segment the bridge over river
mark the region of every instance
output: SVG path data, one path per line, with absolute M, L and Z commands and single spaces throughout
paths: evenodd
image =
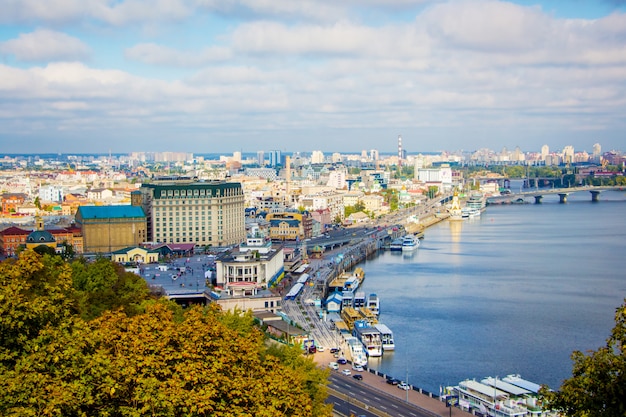
M 533 197 L 536 204 L 540 204 L 544 195 L 559 195 L 559 203 L 566 203 L 568 195 L 579 192 L 586 192 L 590 193 L 591 201 L 595 202 L 599 201 L 599 196 L 602 191 L 626 191 L 626 186 L 581 186 L 579 187 L 543 189 L 537 189 L 533 191 L 528 191 L 517 193 L 512 193 L 499 196 L 494 196 L 487 199 L 488 203 L 493 204 L 498 204 L 524 201 L 525 197 Z

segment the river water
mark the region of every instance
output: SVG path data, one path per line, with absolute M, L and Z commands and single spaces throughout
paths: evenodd
M 445 221 L 428 229 L 420 246 L 411 256 L 394 252 L 385 252 L 363 264 L 366 275 L 362 288 L 366 293 L 377 293 L 381 300 L 380 320 L 394 331 L 397 351 L 385 353 L 383 358 L 371 358 L 369 366 L 415 385 L 438 395 L 440 386 L 453 385 L 464 379 L 519 374 L 523 378 L 558 389 L 565 378 L 571 377 L 572 363 L 569 357 L 574 350 L 595 350 L 604 344 L 614 325 L 615 310 L 626 297 L 624 270 L 626 251 L 626 192 L 602 192 L 599 202 L 593 204 L 589 193 L 570 194 L 567 204 L 558 204 L 558 196 L 546 196 L 541 204 L 489 206 L 480 218 L 456 222 Z

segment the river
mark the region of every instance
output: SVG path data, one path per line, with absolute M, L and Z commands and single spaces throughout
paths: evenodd
M 592 203 L 589 193 L 570 194 L 567 204 L 558 204 L 558 196 L 546 196 L 541 204 L 489 206 L 480 218 L 456 222 L 445 221 L 428 229 L 420 246 L 411 256 L 387 251 L 361 265 L 367 274 L 362 287 L 366 294 L 377 293 L 381 300 L 380 320 L 394 331 L 397 351 L 385 353 L 383 358 L 371 358 L 369 366 L 437 394 L 440 386 L 453 385 L 464 379 L 519 374 L 523 378 L 558 389 L 563 380 L 571 376 L 572 364 L 570 356 L 574 350 L 594 350 L 603 345 L 613 329 L 615 310 L 626 298 L 626 281 L 623 268 L 626 251 L 626 192 L 603 192 L 598 203 Z

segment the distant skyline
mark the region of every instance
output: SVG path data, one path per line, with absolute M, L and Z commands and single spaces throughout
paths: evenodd
M 507 148 L 538 152 L 545 143 L 554 151 L 570 145 L 577 151 L 591 152 L 594 143 L 601 143 L 603 151 L 624 148 L 626 127 L 626 0 L 516 0 L 506 1 L 484 0 L 273 0 L 267 1 L 245 0 L 0 0 L 0 153 L 82 153 L 179 152 L 231 154 L 236 151 L 253 152 L 257 150 L 356 152 L 363 149 L 395 152 L 399 134 L 407 153 Z

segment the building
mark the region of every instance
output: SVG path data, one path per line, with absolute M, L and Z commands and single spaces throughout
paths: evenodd
M 13 213 L 17 212 L 19 207 L 23 205 L 27 198 L 27 195 L 23 193 L 6 193 L 1 196 L 2 206 L 2 213 L 5 214 Z
M 39 188 L 38 196 L 41 201 L 54 202 L 64 202 L 64 192 L 63 188 L 50 185 L 46 185 L 48 186 L 43 186 Z
M 3 256 L 14 256 L 19 246 L 25 246 L 26 242 L 26 239 L 31 232 L 30 230 L 26 230 L 15 226 L 12 226 L 0 231 L 0 250 Z
M 37 238 L 35 237 L 28 242 L 29 235 L 34 231 L 20 228 L 15 226 L 12 226 L 0 231 L 0 254 L 7 256 L 14 256 L 19 247 L 28 247 L 27 242 L 32 247 L 39 246 L 34 244 Z M 45 231 L 49 233 L 57 244 L 67 243 L 72 246 L 75 253 L 79 254 L 83 253 L 83 240 L 81 230 L 77 227 L 69 227 L 67 228 L 49 229 Z M 38 224 L 36 230 L 44 230 L 43 221 L 39 217 L 37 220 Z M 46 234 L 45 238 L 50 237 Z
M 149 241 L 164 243 L 194 243 L 201 246 L 223 247 L 241 243 L 245 238 L 245 206 L 243 189 L 240 183 L 217 181 L 204 182 L 185 179 L 165 179 L 142 185 L 141 189 L 130 197 L 134 204 L 141 204 L 147 217 Z
M 113 252 L 111 255 L 112 261 L 123 264 L 132 263 L 157 263 L 159 259 L 160 252 L 158 250 L 139 247 L 127 247 Z
M 221 287 L 228 296 L 257 296 L 259 290 L 266 289 L 277 284 L 284 277 L 284 263 L 282 246 L 274 247 L 271 242 L 260 238 L 254 237 L 248 239 L 228 254 L 216 260 L 216 286 Z
M 310 238 L 312 237 L 312 218 L 307 212 L 303 213 L 295 212 L 284 212 L 280 213 L 270 213 L 265 217 L 269 224 L 269 235 L 272 240 L 292 240 Z
M 127 205 L 117 206 L 83 206 L 79 207 L 75 217 L 77 226 L 82 230 L 84 253 L 110 253 L 131 246 L 138 246 L 147 240 L 147 221 L 143 209 L 137 206 Z

